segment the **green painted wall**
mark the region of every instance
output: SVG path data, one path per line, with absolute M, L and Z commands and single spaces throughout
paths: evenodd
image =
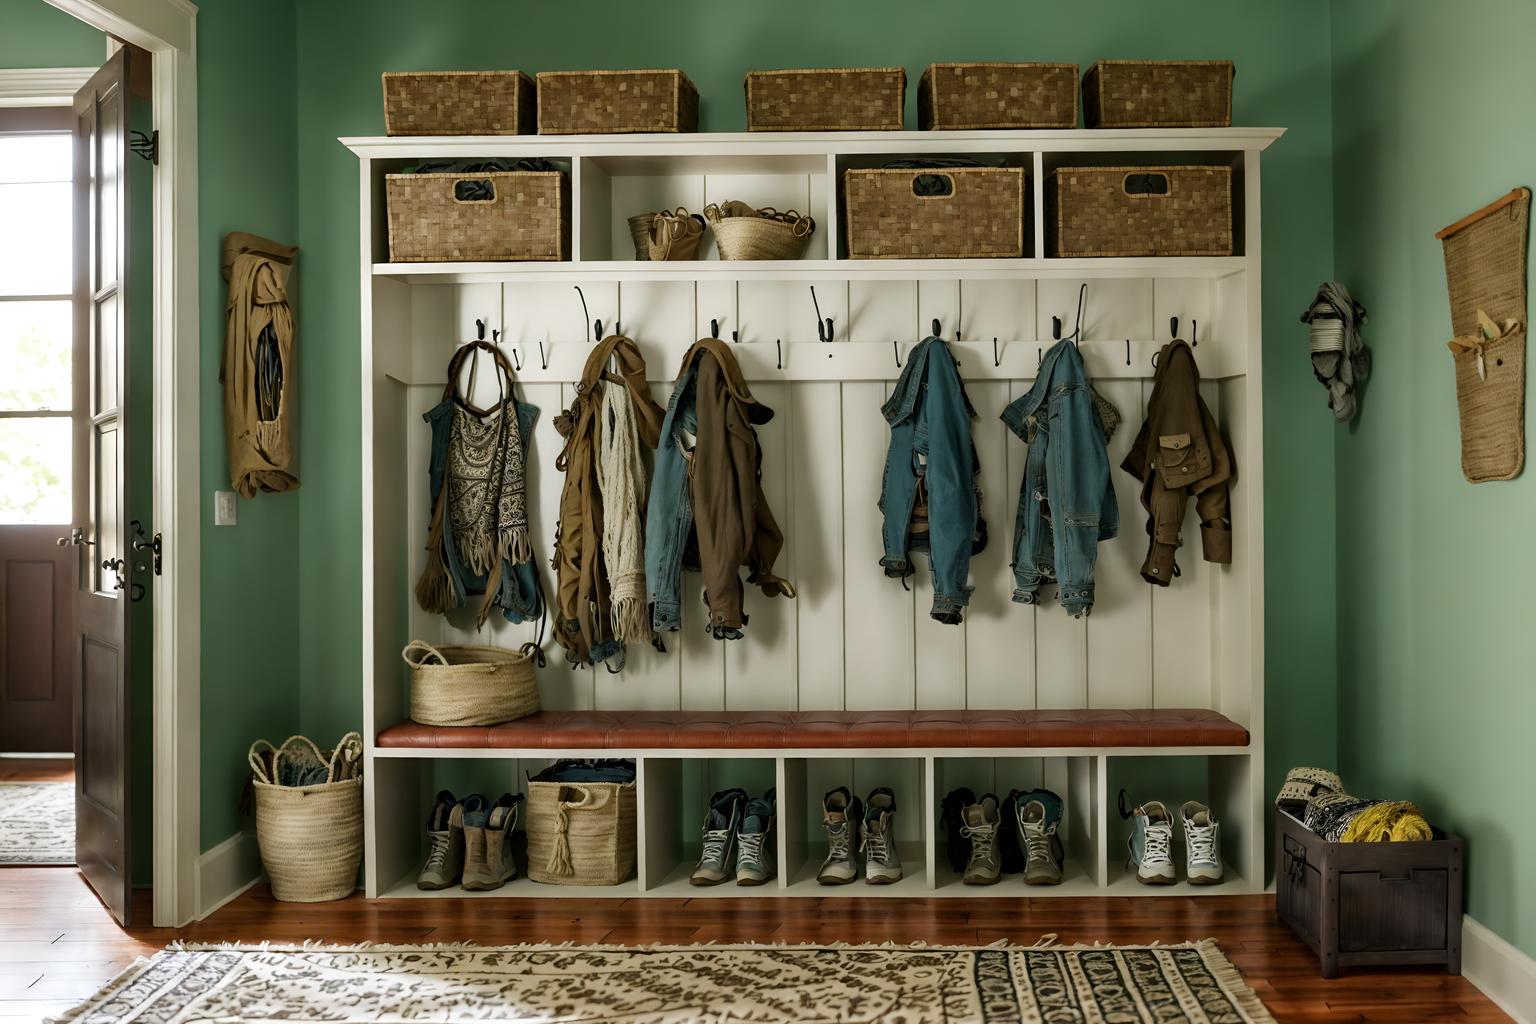
M 1515 481 L 1472 485 L 1461 475 L 1452 365 L 1445 344 L 1451 333 L 1442 251 L 1432 233 L 1519 185 L 1536 185 L 1536 147 L 1526 107 L 1536 85 L 1529 49 L 1536 36 L 1536 6 L 1524 0 L 1445 4 L 1432 0 L 1341 0 L 1334 9 L 1336 271 L 1368 308 L 1375 365 L 1357 428 L 1337 433 L 1336 468 L 1341 701 L 1338 728 L 1345 783 L 1357 792 L 1418 799 L 1431 819 L 1468 836 L 1468 912 L 1528 954 L 1536 954 L 1536 880 L 1527 876 L 1536 846 L 1536 822 L 1525 808 L 1532 767 L 1530 728 L 1536 717 L 1536 633 L 1530 622 L 1536 604 L 1535 473 L 1529 468 Z
M 103 34 L 40 0 L 0 0 L 0 69 L 99 66 L 106 57 L 106 42 Z

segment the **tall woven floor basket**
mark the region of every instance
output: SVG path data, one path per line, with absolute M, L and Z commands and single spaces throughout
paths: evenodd
M 252 767 L 258 847 L 274 896 L 278 901 L 307 903 L 340 899 L 354 892 L 363 852 L 363 812 L 361 766 L 362 740 L 355 731 L 344 736 L 333 751 L 323 752 L 308 738 L 294 735 L 277 748 L 263 739 L 252 744 L 247 757 Z M 325 769 L 325 781 L 305 786 L 280 786 L 284 760 L 299 760 Z

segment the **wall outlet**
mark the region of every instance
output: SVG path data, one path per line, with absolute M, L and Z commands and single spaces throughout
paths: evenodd
M 237 526 L 237 493 L 232 491 L 215 491 L 214 526 Z

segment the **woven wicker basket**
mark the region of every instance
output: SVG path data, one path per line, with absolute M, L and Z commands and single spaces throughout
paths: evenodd
M 402 650 L 402 657 L 410 668 L 410 718 L 416 723 L 434 726 L 492 726 L 522 718 L 540 710 L 540 696 L 532 662 L 518 651 L 482 645 L 444 645 L 437 647 L 415 639 Z
M 570 195 L 564 171 L 526 171 L 516 172 L 393 174 L 386 176 L 390 256 L 393 262 L 511 261 L 560 261 L 570 259 Z M 460 190 L 476 186 L 488 199 L 459 199 Z
M 1078 120 L 1078 65 L 1059 63 L 937 63 L 929 66 L 920 79 L 917 98 L 919 127 L 924 130 L 1076 128 Z
M 697 89 L 682 71 L 674 69 L 541 72 L 537 77 L 538 133 L 543 134 L 600 134 L 698 131 L 699 98 Z
M 1091 128 L 1183 127 L 1228 127 L 1232 121 L 1232 89 L 1235 70 L 1232 61 L 1100 61 L 1089 68 L 1082 81 L 1085 126 Z
M 532 134 L 535 124 L 535 82 L 521 71 L 448 71 L 444 72 L 387 72 L 382 75 L 386 130 L 389 136 L 504 135 Z
M 358 733 L 348 733 L 332 751 L 322 752 L 307 737 L 292 736 L 279 748 L 262 739 L 252 744 L 247 756 L 252 769 L 258 848 L 275 899 L 286 902 L 319 902 L 345 898 L 355 890 L 363 851 L 362 742 Z M 278 785 L 283 761 L 295 759 L 326 767 L 326 782 L 305 786 Z
M 1170 166 L 1162 167 L 1063 167 L 1052 172 L 1045 195 L 1048 255 L 1061 257 L 1230 256 L 1233 252 L 1231 168 L 1222 166 Z
M 801 257 L 815 229 L 814 219 L 791 210 L 782 213 L 772 208 L 756 209 L 741 201 L 729 201 L 723 204 L 709 204 L 703 212 L 712 228 L 720 258 L 724 260 L 793 260 Z
M 635 250 L 635 259 L 641 261 L 649 261 L 649 234 L 651 225 L 656 215 L 652 212 L 631 216 L 627 220 Z
M 647 256 L 651 261 L 682 261 L 696 259 L 703 237 L 703 222 L 689 213 L 681 206 L 672 211 L 663 211 L 654 215 L 647 236 Z
M 843 182 L 849 258 L 932 258 L 1019 257 L 1024 255 L 1025 219 L 1025 173 L 1021 167 L 959 167 L 927 169 L 847 169 Z M 929 184 L 948 183 L 948 195 L 919 194 L 919 179 L 928 179 Z
M 529 780 L 526 826 L 529 878 L 536 882 L 569 885 L 617 885 L 634 876 L 636 862 L 636 787 L 634 783 L 590 783 L 544 782 Z
M 745 77 L 748 128 L 752 131 L 885 130 L 899 131 L 903 128 L 906 76 L 903 67 L 865 68 L 793 69 L 749 72 Z

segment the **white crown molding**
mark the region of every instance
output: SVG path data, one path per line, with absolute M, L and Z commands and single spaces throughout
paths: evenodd
M 1536 1020 L 1536 961 L 1468 915 L 1463 920 L 1463 976 L 1520 1024 L 1533 1024 Z
M 70 67 L 62 68 L 0 69 L 0 107 L 46 107 L 71 105 L 75 94 L 97 69 L 93 67 Z

